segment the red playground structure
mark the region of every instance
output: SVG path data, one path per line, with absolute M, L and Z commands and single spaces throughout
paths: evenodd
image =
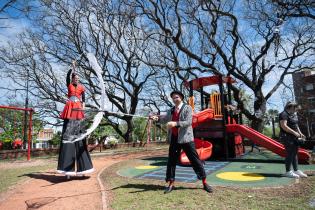
M 23 143 L 27 143 L 27 160 L 30 160 L 31 153 L 32 133 L 32 126 L 34 109 L 30 108 L 24 108 L 8 106 L 0 106 L 0 137 L 4 136 L 6 138 L 13 141 L 11 145 L 12 149 L 20 149 L 23 147 Z M 3 149 L 4 143 L 0 141 L 0 149 Z M 24 137 L 24 141 L 25 142 L 20 138 Z M 17 130 L 21 129 L 21 133 Z M 8 116 L 6 115 L 13 115 L 14 116 Z M 19 118 L 16 116 L 21 116 Z M 21 118 L 24 114 L 24 117 Z
M 189 105 L 194 109 L 194 100 L 193 91 L 196 90 L 200 92 L 201 96 L 201 112 L 194 113 L 192 125 L 194 130 L 195 144 L 197 152 L 201 160 L 206 160 L 210 158 L 217 159 L 226 159 L 239 157 L 245 153 L 243 142 L 243 138 L 245 137 L 254 143 L 271 151 L 283 157 L 286 155 L 284 145 L 260 133 L 253 129 L 242 124 L 242 119 L 241 115 L 233 115 L 233 113 L 227 109 L 229 103 L 231 105 L 231 93 L 230 84 L 237 82 L 229 76 L 225 77 L 221 76 L 212 76 L 208 77 L 198 78 L 185 83 L 190 92 Z M 310 154 L 305 149 L 299 149 L 298 154 L 298 158 L 300 162 L 308 162 L 310 158 Z M 219 85 L 220 93 L 209 94 L 203 90 L 203 87 L 210 85 Z M 185 153 L 182 151 L 180 158 L 180 163 L 184 165 L 189 165 L 190 163 Z M 227 84 L 228 94 L 227 100 L 223 92 L 223 84 Z

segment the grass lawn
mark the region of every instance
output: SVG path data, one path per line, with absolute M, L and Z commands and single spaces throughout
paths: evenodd
M 119 176 L 116 172 L 121 168 L 139 165 L 139 160 L 130 160 L 115 164 L 104 171 L 102 175 L 102 180 L 104 181 L 106 188 L 111 189 L 109 192 L 109 206 L 113 209 L 138 209 L 142 210 L 163 209 L 203 209 L 207 210 L 212 209 L 279 209 L 312 209 L 309 204 L 311 199 L 315 198 L 315 177 L 313 176 L 302 180 L 298 183 L 293 185 L 274 188 L 250 188 L 224 187 L 216 186 L 212 194 L 207 193 L 201 189 L 202 186 L 200 182 L 192 184 L 180 183 L 176 183 L 177 190 L 174 190 L 171 194 L 163 195 L 164 186 L 164 182 L 160 181 L 129 178 Z M 211 180 L 208 181 L 211 185 Z
M 1 176 L 0 177 L 0 193 L 2 193 L 6 191 L 9 187 L 16 184 L 21 181 L 28 178 L 27 177 L 22 175 L 33 173 L 53 168 L 57 165 L 56 164 L 55 162 L 51 160 L 50 161 L 46 160 L 38 162 L 38 160 L 34 160 L 30 162 L 25 161 L 13 162 L 1 162 L 0 171 Z

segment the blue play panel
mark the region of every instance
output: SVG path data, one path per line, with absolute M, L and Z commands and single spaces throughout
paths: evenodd
M 184 182 L 188 182 L 192 183 L 197 181 L 198 180 L 196 175 L 192 167 L 186 166 L 177 166 L 176 169 L 176 173 L 175 180 L 177 181 Z M 144 179 L 148 179 L 165 180 L 166 170 L 166 166 L 161 166 L 156 170 L 145 173 L 138 176 L 137 177 L 137 178 Z M 230 162 L 213 162 L 207 161 L 209 162 L 205 162 L 204 168 L 207 175 L 208 175 L 226 166 Z

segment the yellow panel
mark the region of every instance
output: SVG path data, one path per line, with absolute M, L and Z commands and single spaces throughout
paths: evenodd
M 158 166 L 144 165 L 140 166 L 136 166 L 135 168 L 137 169 L 144 170 L 149 169 L 153 169 L 158 168 Z
M 246 172 L 224 172 L 216 175 L 218 178 L 226 180 L 237 181 L 257 181 L 265 179 L 265 177 L 259 174 L 252 173 Z

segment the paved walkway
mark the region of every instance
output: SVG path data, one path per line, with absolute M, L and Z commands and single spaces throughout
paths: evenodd
M 68 210 L 76 209 L 85 210 L 83 209 L 91 210 L 106 209 L 106 199 L 102 198 L 102 194 L 104 197 L 104 188 L 99 184 L 98 175 L 104 168 L 106 168 L 115 163 L 133 158 L 138 158 L 143 156 L 152 155 L 152 151 L 147 151 L 130 154 L 122 154 L 111 156 L 93 158 L 93 164 L 96 171 L 89 177 L 74 177 L 70 180 L 67 180 L 65 176 L 56 174 L 54 170 L 51 170 L 25 175 L 31 178 L 16 187 L 13 191 L 6 193 L 10 195 L 0 202 L 0 209 L 7 210 L 38 209 L 50 209 L 59 210 L 63 209 Z M 158 151 L 156 153 L 162 153 L 165 151 Z

